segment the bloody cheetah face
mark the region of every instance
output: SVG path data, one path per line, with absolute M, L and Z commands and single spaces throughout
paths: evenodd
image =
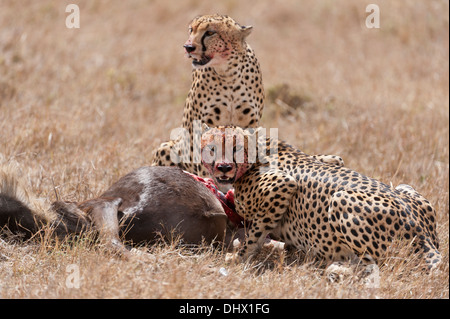
M 207 169 L 217 184 L 232 184 L 237 180 L 248 170 L 250 166 L 248 162 L 248 146 L 247 137 L 243 129 L 232 127 L 223 127 L 210 128 L 204 125 L 204 132 L 202 136 L 201 147 L 202 163 Z
M 243 48 L 244 39 L 250 34 L 252 27 L 241 26 L 230 17 L 215 14 L 217 15 L 206 15 L 195 18 L 189 25 L 189 37 L 184 46 L 187 56 L 192 59 L 192 65 L 196 68 L 201 68 L 205 66 L 210 66 L 219 65 L 227 62 L 228 58 Z

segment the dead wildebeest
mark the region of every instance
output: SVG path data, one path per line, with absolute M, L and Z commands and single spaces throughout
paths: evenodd
M 221 203 L 207 187 L 176 167 L 154 167 L 139 168 L 122 177 L 105 192 L 97 198 L 78 203 L 58 201 L 53 203 L 46 215 L 38 214 L 27 197 L 21 194 L 25 191 L 10 172 L 4 170 L 0 178 L 0 227 L 6 226 L 12 231 L 22 231 L 28 237 L 38 230 L 41 224 L 51 223 L 57 235 L 76 234 L 89 229 L 97 230 L 100 238 L 105 241 L 107 247 L 120 254 L 128 254 L 121 239 L 132 244 L 151 242 L 161 237 L 170 239 L 177 235 L 182 243 L 194 244 L 215 242 L 229 244 L 232 239 L 229 222 Z

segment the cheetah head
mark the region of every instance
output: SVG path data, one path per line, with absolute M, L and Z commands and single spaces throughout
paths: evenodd
M 242 176 L 252 166 L 249 162 L 248 141 L 249 134 L 239 127 L 225 126 L 210 128 L 205 124 L 203 126 L 204 132 L 202 135 L 201 146 L 202 164 L 206 167 L 210 174 L 217 184 L 232 184 Z
M 189 37 L 184 46 L 187 56 L 192 59 L 192 64 L 194 68 L 202 68 L 206 66 L 216 66 L 226 63 L 230 57 L 239 51 L 244 49 L 244 40 L 251 32 L 252 26 L 241 26 L 230 17 L 216 14 L 196 17 L 189 25 Z

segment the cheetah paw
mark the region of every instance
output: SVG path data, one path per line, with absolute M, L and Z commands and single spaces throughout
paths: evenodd
M 341 262 L 335 262 L 326 268 L 325 273 L 326 276 L 328 281 L 332 283 L 339 282 L 351 276 L 353 272 L 351 268 L 342 264 Z

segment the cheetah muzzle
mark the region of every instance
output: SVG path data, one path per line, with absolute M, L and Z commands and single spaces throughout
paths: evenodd
M 200 59 L 196 58 L 191 54 L 189 54 L 188 57 L 191 58 L 192 58 L 192 65 L 195 67 L 204 66 L 211 61 L 212 57 L 207 56 L 203 54 L 201 55 Z

